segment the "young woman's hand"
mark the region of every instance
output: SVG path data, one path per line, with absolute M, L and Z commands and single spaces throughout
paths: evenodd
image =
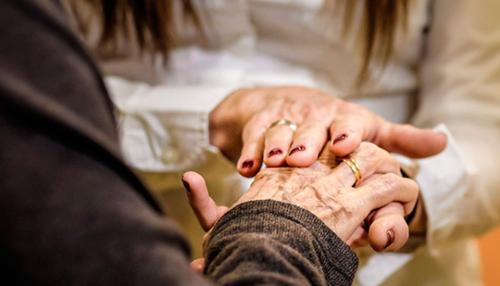
M 335 155 L 344 156 L 354 151 L 362 141 L 371 142 L 386 150 L 415 158 L 432 156 L 442 151 L 446 145 L 446 135 L 429 130 L 420 129 L 407 125 L 392 124 L 363 107 L 310 88 L 295 86 L 285 86 L 281 87 L 268 87 L 238 90 L 229 95 L 210 115 L 210 142 L 230 159 L 237 162 L 237 168 L 242 175 L 248 177 L 255 176 L 264 162 L 268 167 L 291 166 L 304 167 L 309 166 L 316 161 L 327 140 L 331 140 L 330 149 Z M 282 119 L 288 120 L 297 126 L 295 132 L 290 124 L 280 124 L 270 128 L 273 123 Z

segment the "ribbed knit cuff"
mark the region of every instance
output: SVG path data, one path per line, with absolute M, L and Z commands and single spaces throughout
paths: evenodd
M 292 204 L 271 200 L 258 200 L 248 202 L 238 205 L 229 211 L 221 218 L 213 229 L 209 241 L 209 245 L 212 238 L 221 239 L 220 235 L 248 233 L 267 233 L 279 238 L 281 233 L 288 236 L 294 233 L 293 229 L 298 229 L 297 233 L 309 233 L 317 243 L 319 247 L 312 249 L 303 249 L 305 257 L 309 257 L 310 251 L 315 251 L 323 268 L 327 282 L 337 280 L 340 278 L 352 282 L 358 265 L 358 258 L 354 251 L 345 243 L 327 226 L 316 216 L 307 210 Z M 344 276 L 339 278 L 339 273 Z

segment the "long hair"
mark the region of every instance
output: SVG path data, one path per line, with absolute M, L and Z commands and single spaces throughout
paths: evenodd
M 402 26 L 406 31 L 409 6 L 409 0 L 365 0 L 365 9 L 364 13 L 365 17 L 365 36 L 363 56 L 363 65 L 358 79 L 362 82 L 366 79 L 371 59 L 375 57 L 380 59 L 385 66 L 393 51 L 395 35 L 398 27 Z M 349 4 L 353 2 L 348 0 Z
M 332 12 L 342 16 L 344 37 L 353 26 L 353 21 L 356 19 L 355 14 L 359 12 L 358 9 L 361 5 L 363 9 L 362 14 L 362 26 L 357 28 L 356 33 L 361 33 L 362 43 L 361 49 L 362 53 L 362 64 L 360 72 L 358 76 L 358 83 L 363 84 L 366 80 L 368 75 L 370 64 L 375 59 L 381 63 L 385 67 L 389 58 L 392 56 L 396 32 L 401 28 L 405 31 L 407 27 L 409 8 L 411 0 L 344 0 L 325 0 L 325 9 L 328 17 Z
M 132 35 L 137 39 L 140 50 L 149 53 L 159 53 L 167 60 L 168 54 L 176 45 L 173 17 L 175 0 L 84 0 L 91 4 L 101 17 L 102 28 L 103 32 L 100 41 L 100 46 L 116 44 L 117 35 L 123 35 L 128 38 Z M 358 80 L 364 82 L 368 74 L 370 63 L 373 59 L 378 59 L 385 65 L 393 52 L 393 43 L 398 26 L 406 27 L 410 0 L 363 0 L 363 28 L 359 31 L 363 33 L 363 61 Z M 351 26 L 357 6 L 361 0 L 325 0 L 326 9 L 343 9 L 343 19 L 344 31 Z M 200 24 L 191 0 L 176 0 L 181 3 L 184 16 L 192 19 L 201 34 Z
M 180 8 L 183 12 L 184 19 L 192 20 L 200 32 L 201 31 L 198 17 L 195 12 L 194 6 L 190 0 L 81 0 L 68 0 L 71 8 L 76 18 L 78 29 L 85 34 L 87 23 L 83 23 L 82 19 L 79 19 L 79 14 L 77 1 L 85 1 L 92 6 L 93 12 L 97 13 L 100 19 L 102 33 L 99 40 L 98 48 L 102 48 L 106 47 L 112 50 L 117 48 L 118 44 L 118 37 L 124 37 L 126 41 L 133 39 L 137 41 L 140 51 L 149 54 L 161 54 L 166 61 L 171 50 L 175 48 L 177 44 L 174 19 L 175 5 L 180 3 Z

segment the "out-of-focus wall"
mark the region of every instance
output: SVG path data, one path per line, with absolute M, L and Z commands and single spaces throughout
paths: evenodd
M 500 285 L 500 227 L 483 236 L 478 239 L 481 252 L 482 259 L 483 275 L 485 286 L 496 286 Z

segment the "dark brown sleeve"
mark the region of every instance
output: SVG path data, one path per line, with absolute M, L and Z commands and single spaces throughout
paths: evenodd
M 0 1 L 0 255 L 2 262 L 0 277 L 11 285 L 210 285 L 208 281 L 191 271 L 189 246 L 178 228 L 162 214 L 148 191 L 121 160 L 116 129 L 110 102 L 98 71 L 83 47 L 66 26 L 63 10 L 57 1 L 45 0 L 18 0 L 14 1 Z
M 97 69 L 79 42 L 67 28 L 63 12 L 57 1 L 45 0 L 18 0 L 14 1 L 0 1 L 0 256 L 3 262 L 0 268 L 0 277 L 14 285 L 209 285 L 209 283 L 190 269 L 189 247 L 177 227 L 163 216 L 153 198 L 121 160 L 110 101 Z M 267 204 L 268 209 L 260 214 L 243 206 L 230 212 L 218 226 L 210 246 L 209 272 L 217 283 L 248 277 L 237 265 L 266 266 L 259 279 L 251 278 L 258 284 L 271 278 L 291 276 L 316 283 L 325 274 L 329 282 L 333 273 L 343 273 L 341 265 L 352 267 L 354 260 L 336 255 L 346 247 L 313 216 L 305 211 L 276 205 L 277 210 L 273 213 L 271 204 Z M 227 232 L 239 225 L 244 232 Z M 259 232 L 258 222 L 262 222 L 264 229 Z M 250 271 L 253 277 L 260 276 L 256 271 Z M 290 266 L 282 266 L 285 259 Z M 295 239 L 284 240 L 289 235 Z
M 224 215 L 214 228 L 207 243 L 205 274 L 221 285 L 351 285 L 358 263 L 358 259 L 354 251 L 340 239 L 318 218 L 308 211 L 294 205 L 270 200 L 248 202 L 237 206 Z

